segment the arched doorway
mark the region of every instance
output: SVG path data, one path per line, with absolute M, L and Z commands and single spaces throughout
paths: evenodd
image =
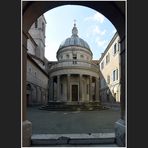
M 121 63 L 120 61 L 121 67 L 121 73 L 120 71 L 121 77 L 121 119 L 125 119 L 125 47 L 125 3 L 124 1 L 120 2 L 97 2 L 99 1 L 93 2 L 74 1 L 70 1 L 66 2 L 62 1 L 54 2 L 56 1 L 50 2 L 52 1 L 40 2 L 42 1 L 35 2 L 31 1 L 33 2 L 23 2 L 23 49 L 23 53 L 22 51 L 23 57 L 23 97 L 23 121 L 25 121 L 27 120 L 26 113 L 26 61 L 27 33 L 29 29 L 35 20 L 41 15 L 47 11 L 53 8 L 63 5 L 67 5 L 69 4 L 86 6 L 96 10 L 97 11 L 101 13 L 111 21 L 116 28 L 121 40 L 120 42 L 121 44 Z

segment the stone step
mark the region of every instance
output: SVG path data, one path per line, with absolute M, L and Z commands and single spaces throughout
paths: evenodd
M 41 146 L 54 145 L 90 145 L 103 144 L 107 145 L 107 144 L 111 145 L 112 143 L 114 146 L 115 142 L 115 133 L 92 133 L 90 134 L 36 134 L 32 135 L 31 140 L 32 147 L 33 146 L 38 146 L 36 145 Z
M 101 103 L 95 102 L 86 103 L 76 104 L 65 104 L 61 102 L 62 103 L 58 102 L 51 102 L 49 103 L 48 104 L 48 105 L 40 107 L 39 109 L 43 110 L 56 111 L 54 110 L 61 111 L 67 111 L 82 110 L 82 111 L 85 110 L 83 111 L 88 110 L 98 110 L 107 109 L 99 104 Z

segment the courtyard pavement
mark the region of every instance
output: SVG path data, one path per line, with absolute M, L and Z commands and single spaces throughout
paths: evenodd
M 103 133 L 114 132 L 114 127 L 115 123 L 120 117 L 120 111 L 115 110 L 111 109 L 98 111 L 53 111 L 39 110 L 38 107 L 28 107 L 27 110 L 27 114 L 28 120 L 32 122 L 32 133 L 35 134 L 61 134 L 80 133 Z

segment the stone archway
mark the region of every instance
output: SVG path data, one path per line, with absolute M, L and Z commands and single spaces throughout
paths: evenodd
M 121 67 L 120 71 L 121 77 L 120 75 L 121 81 L 120 79 L 121 85 L 121 92 L 120 96 L 121 100 L 121 119 L 125 120 L 125 53 L 125 47 L 126 49 L 125 42 L 125 2 L 123 1 L 118 2 L 114 1 L 113 2 L 107 1 L 93 1 L 95 2 L 87 1 L 57 1 L 59 2 L 53 1 L 44 1 L 46 2 L 40 1 L 36 1 L 38 2 L 33 1 L 29 2 L 25 1 L 23 3 L 22 1 L 23 9 L 23 31 L 22 35 L 23 39 L 23 53 L 22 51 L 23 57 L 22 61 L 23 69 L 22 75 L 23 81 L 23 108 L 23 121 L 24 123 L 27 119 L 26 114 L 26 71 L 27 51 L 27 33 L 29 29 L 36 19 L 41 15 L 47 11 L 59 6 L 71 4 L 72 5 L 80 5 L 88 7 L 93 9 L 101 13 L 112 22 L 115 27 L 116 28 L 121 40 L 120 42 L 121 44 L 121 52 L 120 61 Z M 25 140 L 23 138 L 23 145 L 27 147 L 30 143 L 28 142 L 24 143 Z M 27 137 L 29 142 L 30 138 L 31 137 Z M 24 131 L 23 134 L 25 133 Z

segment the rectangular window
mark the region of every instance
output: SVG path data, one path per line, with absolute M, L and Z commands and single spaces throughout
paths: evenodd
M 113 81 L 118 80 L 118 69 L 117 69 L 113 71 Z
M 113 81 L 115 81 L 115 76 L 116 70 L 114 70 L 113 73 Z
M 44 23 L 42 23 L 42 30 L 44 33 L 45 28 Z
M 82 55 L 79 57 L 84 58 L 84 56 Z
M 116 80 L 118 80 L 118 69 L 116 69 Z
M 35 28 L 39 27 L 38 26 L 38 20 L 36 20 L 35 23 Z
M 42 23 L 42 28 L 43 34 L 45 37 L 45 25 L 46 24 Z
M 77 64 L 77 61 L 73 61 L 73 64 Z
M 104 60 L 101 64 L 101 69 L 105 68 L 104 67 Z
M 118 42 L 118 51 L 120 51 L 120 47 L 121 45 L 119 41 Z
M 77 55 L 75 54 L 73 54 L 73 64 L 77 64 L 77 60 L 76 62 L 77 58 Z
M 108 55 L 106 57 L 106 65 L 110 60 L 110 56 L 108 52 Z
M 73 59 L 77 59 L 77 55 L 75 54 L 73 54 Z
M 66 58 L 69 59 L 69 54 L 68 55 L 67 53 Z
M 117 51 L 116 46 L 116 42 L 114 45 L 114 53 L 115 55 Z

